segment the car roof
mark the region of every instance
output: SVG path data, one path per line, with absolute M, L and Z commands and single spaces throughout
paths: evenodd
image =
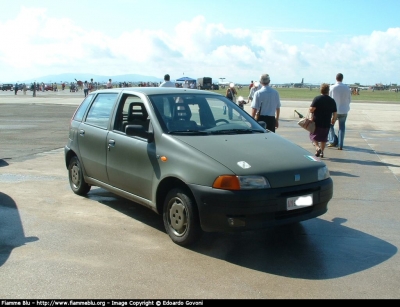
M 209 91 L 186 88 L 161 87 L 127 87 L 123 88 L 119 88 L 105 89 L 97 90 L 96 93 L 100 92 L 103 93 L 118 92 L 118 93 L 122 92 L 131 93 L 141 93 L 145 95 L 169 94 L 178 94 L 182 95 L 184 93 L 200 94 L 204 95 L 205 94 L 218 96 L 222 96 L 221 94 Z

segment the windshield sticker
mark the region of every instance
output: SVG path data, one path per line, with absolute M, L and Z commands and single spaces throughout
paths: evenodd
M 251 167 L 251 164 L 250 166 L 247 162 L 243 161 L 239 161 L 238 163 L 237 161 L 237 165 L 244 169 L 247 169 Z
M 320 162 L 322 161 L 318 158 L 314 156 L 311 156 L 305 155 L 306 158 L 312 161 L 319 162 Z

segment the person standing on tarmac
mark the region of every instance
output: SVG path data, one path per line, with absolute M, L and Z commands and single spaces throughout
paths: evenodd
M 253 99 L 254 95 L 254 93 L 262 87 L 258 81 L 257 81 L 253 83 L 251 88 L 250 91 L 248 98 L 248 103 L 251 103 Z
M 253 98 L 251 105 L 252 109 L 252 117 L 256 117 L 255 116 L 258 110 L 260 115 L 258 121 L 264 121 L 267 125 L 266 124 L 267 129 L 273 132 L 279 127 L 279 120 L 281 103 L 278 91 L 274 89 L 270 86 L 270 76 L 267 74 L 262 74 L 259 81 L 262 86 L 262 88 L 256 91 Z
M 350 111 L 351 95 L 351 90 L 348 86 L 343 83 L 343 74 L 339 72 L 336 76 L 336 82 L 331 88 L 330 86 L 329 96 L 335 100 L 337 107 L 337 119 L 339 128 L 338 129 L 338 134 L 336 135 L 334 127 L 336 121 L 333 121 L 330 127 L 328 138 L 329 143 L 328 147 L 337 147 L 338 150 L 343 150 L 344 139 L 345 133 L 345 126 L 348 113 Z
M 164 77 L 164 82 L 163 82 L 158 86 L 161 87 L 177 87 L 174 85 L 176 84 L 171 81 L 170 80 L 170 75 L 168 74 L 167 73 Z
M 33 90 L 32 88 L 33 93 L 33 97 L 36 97 L 36 90 L 37 86 L 35 81 L 33 84 Z
M 112 79 L 109 79 L 109 80 L 106 85 L 107 90 L 108 89 L 112 89 L 113 88 L 112 83 Z
M 84 96 L 84 97 L 88 97 L 87 96 L 89 92 L 89 85 L 87 81 L 85 80 L 83 84 Z

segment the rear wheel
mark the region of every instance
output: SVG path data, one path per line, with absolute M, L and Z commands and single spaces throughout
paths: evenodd
M 202 233 L 199 220 L 197 207 L 193 199 L 188 193 L 181 189 L 173 189 L 168 194 L 164 202 L 163 217 L 164 224 L 166 231 L 174 243 L 182 246 L 186 246 L 191 244 L 198 240 L 201 237 Z
M 83 172 L 80 161 L 79 161 L 78 157 L 75 156 L 71 158 L 68 169 L 70 186 L 74 193 L 80 195 L 85 195 L 90 191 L 91 187 L 91 186 L 87 184 L 84 180 L 83 176 Z

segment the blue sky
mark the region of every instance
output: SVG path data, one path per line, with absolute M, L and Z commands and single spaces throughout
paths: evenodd
M 333 83 L 336 73 L 343 72 L 345 83 L 360 83 L 364 85 L 400 83 L 400 0 L 338 0 L 334 1 L 310 0 L 295 1 L 279 0 L 228 1 L 222 0 L 162 1 L 156 0 L 147 1 L 125 0 L 101 1 L 83 0 L 77 1 L 15 0 L 7 2 L 7 9 L 0 10 L 0 32 L 2 36 L 0 47 L 0 82 L 16 82 L 60 73 L 88 73 L 113 76 L 124 74 L 138 74 L 163 78 L 168 72 L 173 80 L 185 76 L 195 78 L 208 76 L 216 80 L 220 78 L 237 83 L 248 83 L 264 73 L 270 73 L 272 83 L 304 82 L 318 84 L 324 82 Z

